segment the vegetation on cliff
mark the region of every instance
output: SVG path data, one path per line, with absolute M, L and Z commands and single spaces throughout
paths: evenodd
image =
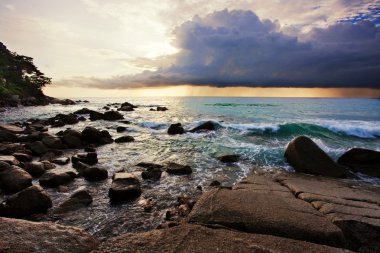
M 17 95 L 21 98 L 34 97 L 43 97 L 44 95 L 41 89 L 46 85 L 51 83 L 51 78 L 46 77 L 33 63 L 33 58 L 15 53 L 8 50 L 4 44 L 0 42 L 0 98 L 7 98 L 13 95 Z

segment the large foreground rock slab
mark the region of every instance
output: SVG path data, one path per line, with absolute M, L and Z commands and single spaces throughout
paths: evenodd
M 43 222 L 32 222 L 24 220 L 4 218 L 0 218 L 0 252 L 5 253 L 68 253 L 88 253 L 98 245 L 98 240 L 86 232 L 78 228 L 58 225 L 53 223 Z
M 373 248 L 373 242 L 379 242 L 380 234 L 380 188 L 350 180 L 341 180 L 298 174 L 285 174 L 278 177 L 279 182 L 288 188 L 299 198 L 309 203 L 323 214 L 335 224 L 342 229 L 351 249 L 360 250 L 360 248 L 369 246 Z M 380 244 L 377 245 L 376 251 L 380 252 Z
M 321 149 L 310 138 L 303 136 L 299 136 L 291 141 L 288 145 L 285 152 L 285 156 L 289 164 L 298 172 L 306 173 L 310 174 L 328 176 L 326 177 L 344 178 L 346 177 L 346 173 L 343 167 L 342 167 L 336 163 Z
M 197 202 L 189 216 L 189 221 L 193 223 L 211 225 L 220 225 L 246 232 L 267 234 L 328 245 L 341 247 L 345 246 L 345 240 L 342 231 L 315 209 L 308 203 L 297 198 L 286 188 L 268 178 L 260 176 L 254 176 L 240 183 L 234 190 L 224 189 L 214 189 L 202 195 Z
M 184 224 L 184 225 L 162 230 L 155 230 L 143 233 L 131 234 L 126 234 L 110 239 L 99 246 L 93 253 L 125 253 L 129 252 L 154 253 L 158 252 L 173 253 L 179 253 L 198 252 L 200 253 L 209 252 L 230 253 L 235 252 L 243 253 L 248 252 L 252 253 L 257 252 L 318 252 L 322 253 L 333 252 L 348 252 L 341 249 L 300 241 L 272 236 L 237 232 L 224 229 L 214 229 L 196 225 Z

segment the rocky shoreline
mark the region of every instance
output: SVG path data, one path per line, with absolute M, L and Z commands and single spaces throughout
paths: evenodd
M 78 190 L 58 206 L 54 206 L 45 188 L 63 190 L 68 183 L 81 178 L 90 182 L 102 181 L 112 177 L 112 184 L 108 190 L 109 202 L 115 204 L 137 200 L 144 190 L 139 179 L 132 173 L 120 172 L 110 175 L 106 167 L 97 166 L 98 160 L 97 147 L 114 142 L 118 143 L 133 142 L 135 138 L 127 135 L 114 139 L 108 131 L 88 126 L 81 131 L 70 129 L 51 135 L 48 128 L 70 126 L 86 120 L 102 120 L 119 122 L 118 133 L 124 131 L 122 124 L 126 123 L 122 112 L 134 111 L 135 106 L 127 102 L 121 104 L 108 104 L 102 113 L 84 108 L 69 114 L 60 114 L 48 119 L 34 119 L 0 127 L 0 216 L 8 218 L 0 218 L 0 252 L 209 252 L 346 252 L 350 250 L 361 252 L 375 252 L 380 250 L 380 189 L 356 180 L 354 172 L 360 172 L 379 178 L 380 152 L 355 148 L 345 153 L 336 163 L 309 138 L 301 136 L 290 142 L 284 156 L 297 173 L 259 174 L 252 174 L 231 188 L 220 186 L 219 181 L 212 182 L 211 190 L 205 192 L 200 196 L 180 196 L 175 206 L 166 211 L 164 222 L 155 230 L 147 232 L 121 235 L 102 242 L 97 238 L 78 228 L 59 225 L 49 222 L 33 222 L 15 218 L 25 218 L 42 215 L 52 208 L 57 215 L 76 211 L 91 204 L 93 198 L 86 189 Z M 142 168 L 142 180 L 159 181 L 163 172 L 173 176 L 182 176 L 192 174 L 191 166 L 175 163 L 159 164 L 142 162 L 135 165 Z M 187 131 L 180 123 L 170 125 L 167 131 L 168 135 L 182 134 L 186 132 L 215 131 L 215 125 L 209 121 Z M 233 163 L 239 160 L 239 156 L 232 154 L 218 158 L 225 163 Z M 75 171 L 59 172 L 53 169 L 70 163 Z M 143 205 L 146 212 L 150 211 L 155 204 L 148 199 Z M 166 106 L 149 109 L 158 113 L 166 111 Z M 21 246 L 17 241 L 24 241 Z

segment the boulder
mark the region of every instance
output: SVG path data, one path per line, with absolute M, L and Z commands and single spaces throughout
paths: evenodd
M 136 166 L 149 169 L 157 168 L 161 168 L 165 167 L 163 165 L 147 162 L 141 162 L 137 164 L 136 165 Z
M 168 134 L 170 135 L 183 134 L 185 131 L 181 124 L 182 123 L 178 123 L 176 124 L 171 124 L 168 129 Z
M 50 222 L 34 222 L 18 219 L 0 218 L 0 252 L 5 253 L 21 253 L 25 252 L 32 253 L 87 253 L 95 249 L 99 242 L 96 238 L 83 230 L 75 227 L 65 226 L 60 225 Z
M 0 163 L 0 188 L 6 193 L 15 193 L 32 185 L 32 179 L 31 175 L 22 169 L 16 166 L 11 166 L 8 164 L 1 162 Z
M 34 177 L 38 177 L 45 173 L 46 169 L 44 163 L 40 162 L 29 162 L 31 163 L 27 163 L 25 169 L 28 173 Z
M 81 137 L 76 136 L 74 135 L 68 134 L 64 134 L 62 137 L 63 142 L 70 148 L 78 148 L 82 147 L 82 142 Z
M 79 209 L 84 208 L 91 204 L 93 200 L 91 195 L 90 195 L 88 191 L 84 190 L 80 190 L 78 191 L 77 191 L 61 204 L 54 210 L 54 214 L 62 214 L 78 210 Z
M 112 203 L 116 203 L 120 202 L 133 200 L 140 196 L 141 195 L 141 191 L 140 184 L 139 180 L 130 173 L 126 173 L 122 172 L 124 173 L 116 173 L 113 178 L 113 181 L 108 194 Z
M 349 167 L 352 171 L 361 173 L 380 178 L 380 152 L 372 150 L 359 148 L 353 148 L 344 153 L 338 160 L 338 164 Z
M 36 142 L 29 143 L 28 142 L 27 147 L 31 150 L 33 154 L 39 156 L 44 154 L 48 152 L 48 150 L 44 144 L 40 141 L 34 141 Z
M 91 121 L 102 120 L 104 115 L 102 115 L 104 114 L 99 112 L 93 111 L 91 111 L 90 114 L 90 119 Z
M 47 136 L 49 137 L 44 137 L 42 140 L 43 143 L 46 147 L 56 149 L 61 149 L 65 147 L 62 142 L 60 138 L 51 136 Z
M 77 169 L 80 171 L 79 175 L 84 177 L 86 180 L 91 181 L 97 181 L 104 180 L 108 178 L 108 172 L 105 168 L 99 167 L 85 167 L 81 169 Z
M 0 129 L 0 143 L 3 142 L 13 142 L 17 140 L 17 136 L 13 133 L 6 130 L 4 130 Z
M 128 106 L 133 108 L 137 108 L 138 107 L 128 102 L 125 102 L 121 104 L 121 107 Z
M 136 140 L 131 136 L 121 136 L 123 137 L 116 138 L 115 141 L 117 143 L 121 143 L 132 142 Z
M 200 125 L 196 127 L 191 130 L 190 131 L 190 132 L 207 131 L 211 131 L 216 130 L 215 124 L 211 121 L 207 121 L 205 122 Z
M 315 209 L 309 204 L 295 197 L 288 188 L 283 186 L 275 180 L 268 177 L 254 175 L 240 183 L 232 189 L 220 188 L 215 188 L 203 194 L 198 200 L 189 216 L 189 221 L 192 223 L 208 225 L 219 225 L 244 232 L 264 234 L 278 236 L 337 247 L 345 247 L 346 243 L 344 236 L 341 230 Z
M 134 111 L 134 108 L 132 106 L 124 105 L 126 106 L 122 106 L 116 110 L 120 111 Z
M 58 172 L 48 171 L 41 176 L 39 180 L 40 185 L 47 187 L 56 187 L 60 185 L 66 184 L 72 181 L 76 178 L 76 174 L 75 173 L 70 171 L 66 172 Z
M 281 252 L 285 253 L 302 252 L 337 253 L 343 253 L 348 251 L 341 249 L 307 242 L 268 235 L 248 233 L 244 233 L 236 231 L 219 228 L 218 229 L 196 225 L 188 224 L 184 224 L 165 229 L 158 229 L 140 233 L 128 233 L 109 239 L 101 244 L 91 253 L 120 252 L 154 252 L 177 253 L 200 252 L 207 252 L 230 253 L 237 252 L 241 253 L 268 252 Z
M 225 155 L 220 157 L 217 159 L 224 163 L 233 163 L 238 162 L 238 161 L 240 157 L 240 155 Z
M 83 140 L 89 143 L 96 143 L 100 142 L 101 138 L 102 138 L 101 131 L 93 127 L 89 126 L 88 126 L 81 132 L 82 138 Z
M 126 127 L 122 126 L 118 126 L 116 129 L 116 130 L 118 133 L 123 132 L 127 129 Z
M 48 194 L 44 191 L 42 187 L 35 185 L 27 188 L 11 196 L 6 200 L 5 205 L 0 206 L 0 215 L 7 217 L 21 217 L 28 216 L 33 214 L 44 213 L 52 206 L 52 202 Z
M 80 115 L 85 114 L 89 114 L 94 111 L 87 108 L 82 108 L 82 109 L 75 111 L 74 114 L 79 114 Z
M 73 156 L 72 156 L 71 160 L 73 164 L 78 163 L 76 162 L 81 162 L 89 165 L 93 165 L 97 163 L 98 163 L 97 153 L 93 152 L 89 152 L 87 153 L 79 153 Z
M 57 166 L 52 163 L 51 162 L 42 160 L 41 162 L 45 165 L 44 166 L 45 170 L 51 170 L 55 168 Z
M 65 165 L 69 163 L 70 162 L 70 158 L 68 157 L 60 157 L 62 158 L 57 158 L 52 160 L 53 163 L 60 165 Z
M 166 111 L 169 109 L 163 106 L 158 106 L 156 109 L 156 111 Z
M 147 168 L 147 170 L 142 172 L 141 175 L 143 179 L 154 180 L 152 181 L 157 181 L 161 178 L 162 170 L 160 168 L 154 167 L 149 167 L 151 168 Z
M 166 167 L 166 172 L 170 174 L 181 175 L 191 174 L 192 172 L 192 170 L 190 166 L 178 164 L 176 163 L 168 163 Z
M 21 153 L 15 152 L 17 153 L 13 153 L 13 155 L 18 161 L 23 162 L 28 162 L 32 161 L 33 157 L 31 155 L 23 153 Z
M 303 136 L 299 136 L 291 141 L 288 145 L 285 152 L 285 156 L 289 164 L 298 172 L 317 175 L 321 175 L 329 177 L 343 178 L 346 177 L 346 172 L 343 167 L 334 162 L 328 155 L 313 142 L 310 138 Z
M 0 156 L 0 162 L 5 162 L 11 165 L 16 165 L 16 166 L 20 164 L 20 163 L 15 157 L 10 155 L 5 155 L 7 156 Z
M 112 121 L 119 120 L 124 118 L 123 115 L 116 111 L 110 110 L 112 111 L 108 111 L 104 113 L 103 118 L 105 120 Z
M 29 150 L 23 145 L 19 143 L 0 143 L 0 154 L 7 155 L 12 155 L 17 152 L 28 154 L 30 155 L 31 154 L 30 150 Z

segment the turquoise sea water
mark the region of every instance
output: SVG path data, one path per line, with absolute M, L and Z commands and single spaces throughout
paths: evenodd
M 305 135 L 310 137 L 335 160 L 349 148 L 358 147 L 380 150 L 380 99 L 322 99 L 300 98 L 259 98 L 169 97 L 130 98 L 86 98 L 90 103 L 69 106 L 51 105 L 43 107 L 11 108 L 0 114 L 0 123 L 22 121 L 31 118 L 49 118 L 59 113 L 69 113 L 84 107 L 100 111 L 106 104 L 127 101 L 138 106 L 134 112 L 122 112 L 125 118 L 130 124 L 102 121 L 84 121 L 70 127 L 80 130 L 89 125 L 108 130 L 114 138 L 124 135 L 131 135 L 137 140 L 132 143 L 106 145 L 98 148 L 99 165 L 108 167 L 110 178 L 115 171 L 126 171 L 138 174 L 143 169 L 133 166 L 139 162 L 151 162 L 163 164 L 169 162 L 176 162 L 190 165 L 194 172 L 190 177 L 180 177 L 164 174 L 159 183 L 143 182 L 143 199 L 153 199 L 158 205 L 152 213 L 144 213 L 138 201 L 120 206 L 110 206 L 107 194 L 111 179 L 104 183 L 90 183 L 78 178 L 69 188 L 73 190 L 84 186 L 94 193 L 94 204 L 87 210 L 70 217 L 59 219 L 58 223 L 80 226 L 102 237 L 106 237 L 122 232 L 147 230 L 158 225 L 162 220 L 165 210 L 175 203 L 178 194 L 195 192 L 198 185 L 206 188 L 211 181 L 216 179 L 227 185 L 231 185 L 252 171 L 259 170 L 269 171 L 292 170 L 283 157 L 287 143 L 296 136 Z M 185 129 L 190 129 L 207 120 L 212 120 L 217 126 L 217 131 L 201 133 L 188 133 L 181 135 L 169 136 L 166 132 L 171 123 L 182 123 Z M 241 160 L 236 164 L 228 165 L 220 163 L 216 158 L 226 154 L 241 154 Z M 55 205 L 63 201 L 71 193 L 59 193 L 54 190 L 48 189 Z M 358 175 L 362 180 L 375 184 L 380 184 L 379 180 L 362 175 Z M 164 112 L 148 111 L 153 106 L 166 106 L 169 110 Z M 123 133 L 116 133 L 116 126 L 127 126 L 127 131 Z M 53 128 L 48 131 L 55 133 L 65 128 Z M 69 165 L 59 169 L 72 169 Z

